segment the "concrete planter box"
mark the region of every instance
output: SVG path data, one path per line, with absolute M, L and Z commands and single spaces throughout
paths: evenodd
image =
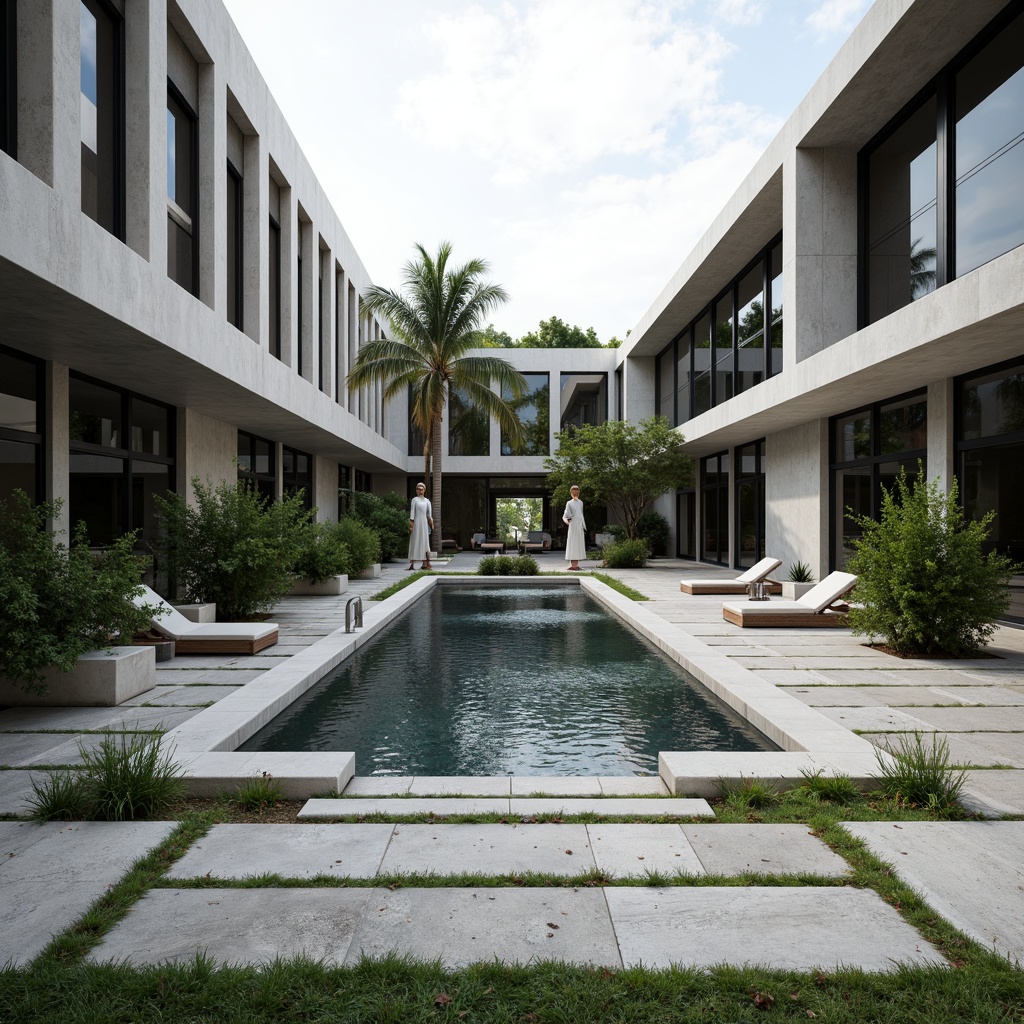
M 295 580 L 290 591 L 290 596 L 333 596 L 340 595 L 346 592 L 348 588 L 348 575 L 341 574 L 320 582 L 314 582 L 310 580 L 300 578 Z
M 352 577 L 360 580 L 377 579 L 381 577 L 381 563 L 374 563 L 366 569 Z
M 5 680 L 0 680 L 0 704 L 20 706 L 115 706 L 155 687 L 155 652 L 151 646 L 120 646 L 105 650 L 89 652 L 80 657 L 71 672 L 65 673 L 52 666 L 42 670 L 47 691 L 43 695 L 30 694 Z
M 183 615 L 187 620 L 197 623 L 216 623 L 216 603 L 206 603 L 175 604 L 173 607 Z
M 781 585 L 782 587 L 782 598 L 790 600 L 797 600 L 818 584 L 814 582 L 802 583 L 789 581 L 783 581 Z

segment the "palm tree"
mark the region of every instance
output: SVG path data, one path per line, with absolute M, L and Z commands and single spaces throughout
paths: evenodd
M 482 328 L 493 308 L 509 299 L 503 287 L 482 280 L 489 264 L 479 258 L 449 269 L 452 244 L 442 241 L 434 258 L 420 244 L 415 245 L 420 257 L 404 265 L 404 280 L 408 295 L 373 285 L 362 298 L 362 310 L 368 315 L 379 315 L 387 321 L 392 337 L 373 341 L 361 348 L 346 381 L 350 389 L 381 383 L 384 403 L 411 388 L 410 418 L 422 431 L 429 445 L 433 472 L 431 496 L 434 524 L 431 548 L 440 552 L 442 523 L 441 470 L 442 415 L 451 389 L 456 387 L 474 405 L 498 421 L 504 434 L 520 438 L 523 430 L 513 408 L 502 396 L 508 392 L 517 398 L 527 390 L 526 379 L 505 360 L 496 356 L 467 355 L 468 350 L 480 345 Z M 500 384 L 499 394 L 491 390 L 492 382 Z

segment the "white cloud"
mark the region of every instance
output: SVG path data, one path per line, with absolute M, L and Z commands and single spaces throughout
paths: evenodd
M 715 17 L 729 24 L 749 26 L 761 24 L 765 11 L 765 0 L 719 0 L 715 13 Z
M 426 23 L 425 32 L 439 53 L 439 67 L 405 82 L 400 90 L 399 121 L 420 143 L 433 148 L 472 154 L 493 166 L 496 181 L 519 185 L 542 173 L 567 173 L 605 157 L 644 156 L 657 159 L 669 142 L 674 127 L 691 109 L 713 101 L 718 78 L 718 63 L 730 48 L 714 29 L 697 27 L 678 18 L 675 4 L 659 0 L 535 0 L 523 5 L 506 4 L 441 15 Z
M 847 36 L 860 20 L 873 0 L 826 0 L 806 17 L 805 22 L 814 33 L 818 42 L 837 35 Z

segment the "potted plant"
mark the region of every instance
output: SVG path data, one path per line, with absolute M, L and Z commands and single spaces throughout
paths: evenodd
M 816 585 L 813 574 L 808 564 L 798 560 L 790 566 L 787 580 L 782 582 L 782 594 L 785 599 L 795 600 L 801 597 Z

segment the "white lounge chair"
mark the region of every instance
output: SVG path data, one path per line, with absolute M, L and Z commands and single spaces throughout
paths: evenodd
M 196 623 L 187 619 L 148 586 L 143 586 L 143 593 L 133 598 L 133 603 L 138 607 L 148 606 L 161 608 L 162 615 L 151 617 L 152 628 L 157 632 L 175 641 L 175 654 L 234 653 L 253 654 L 278 642 L 278 625 L 274 623 Z
M 858 577 L 852 574 L 837 571 L 831 573 L 799 599 L 794 601 L 789 600 L 730 602 L 723 604 L 723 616 L 725 620 L 742 627 L 837 627 L 846 625 L 848 605 L 836 605 L 844 595 L 852 589 Z
M 776 570 L 783 563 L 779 559 L 768 557 L 762 559 L 736 579 L 704 579 L 680 581 L 680 591 L 690 594 L 744 594 L 751 583 L 765 581 L 768 592 L 777 593 L 781 592 L 781 584 L 767 580 L 768 575 Z

